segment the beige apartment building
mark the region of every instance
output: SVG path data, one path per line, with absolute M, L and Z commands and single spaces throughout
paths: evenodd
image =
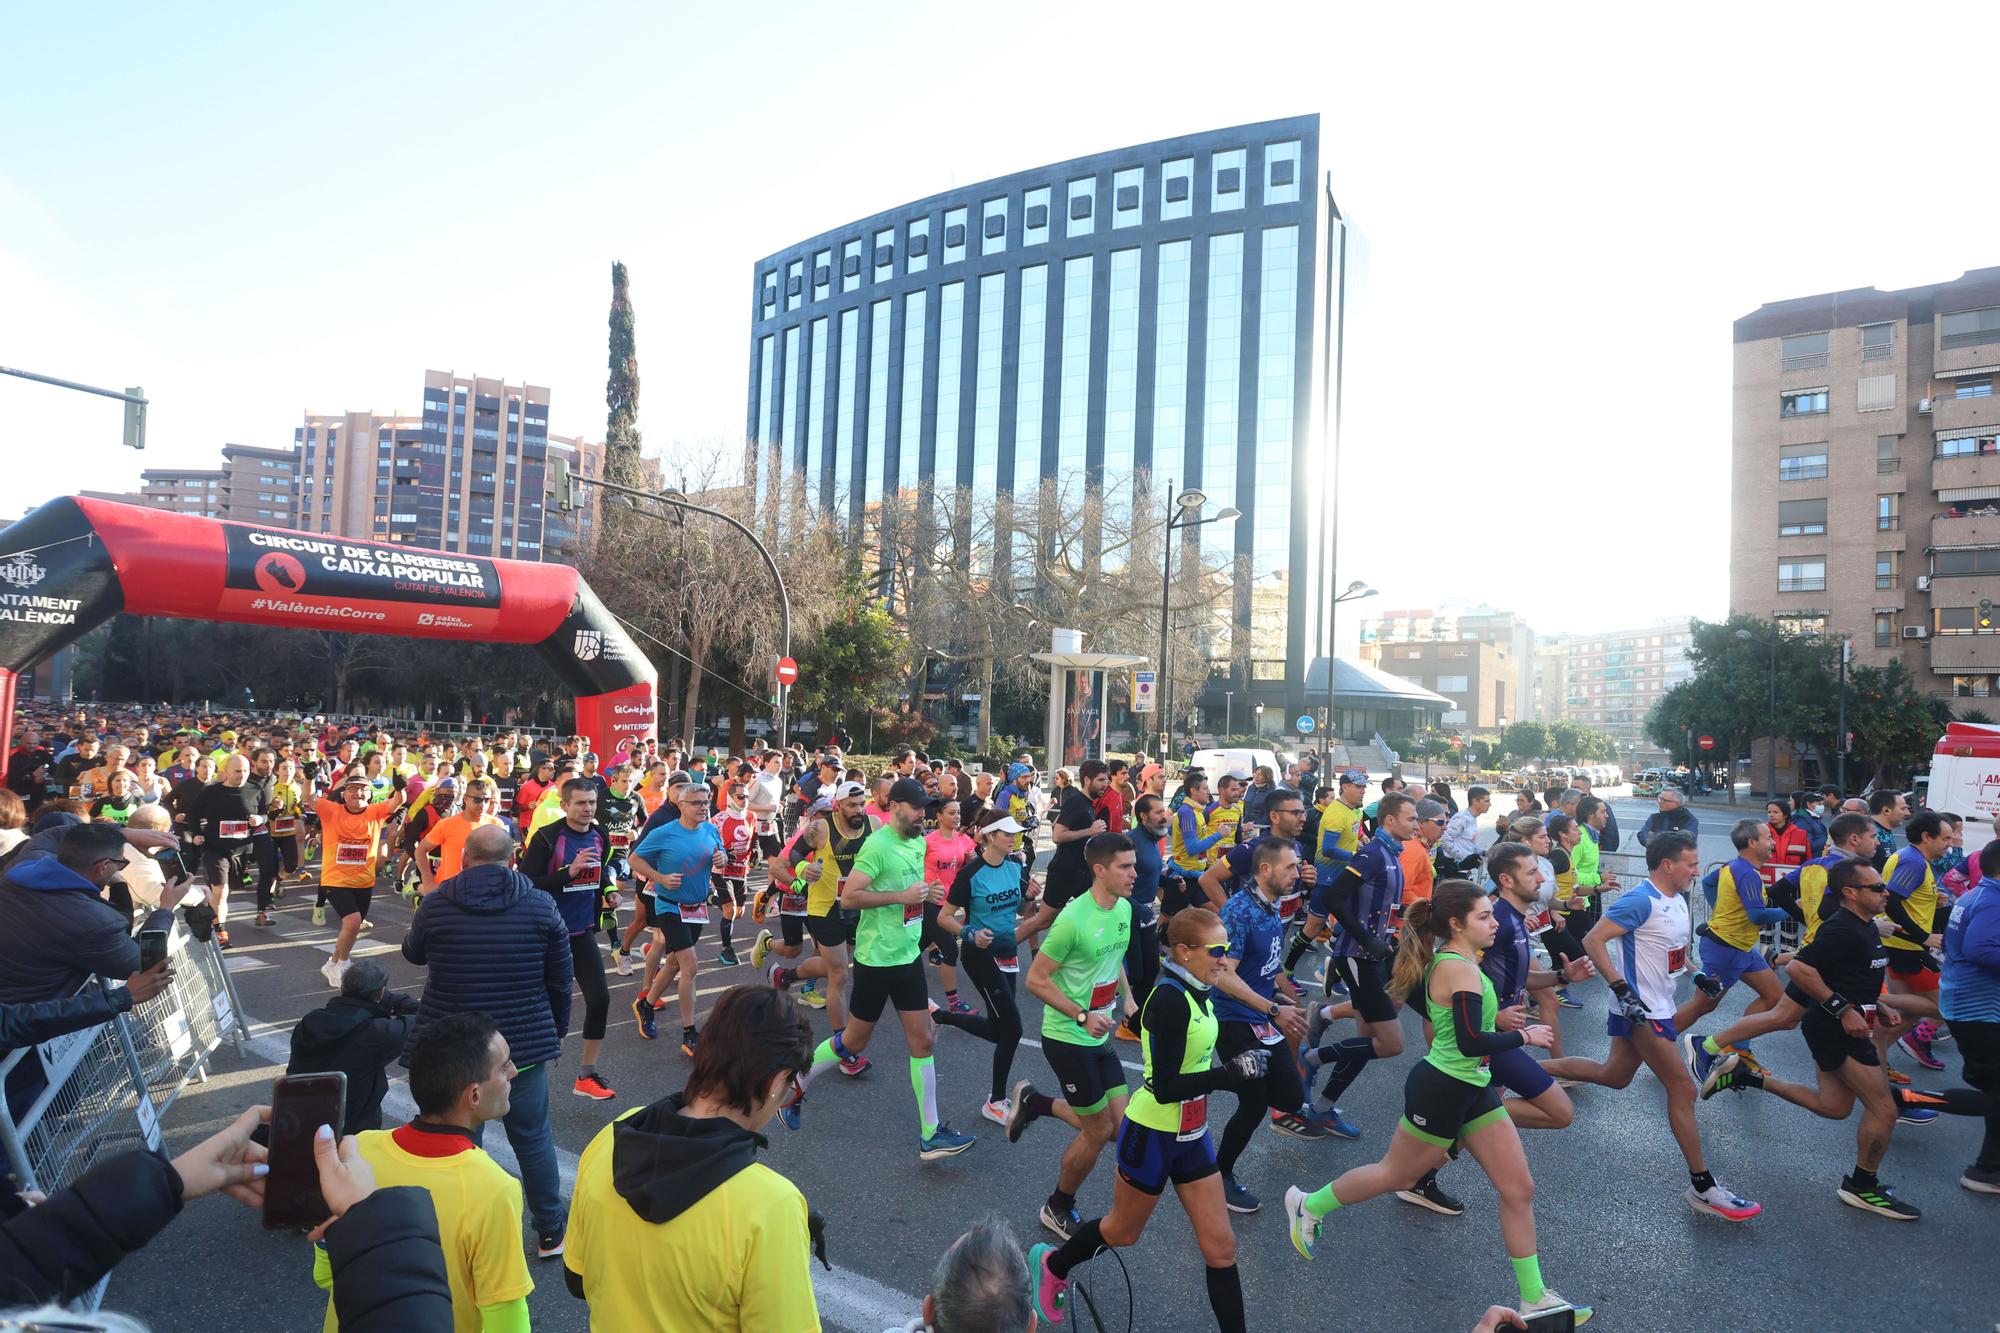
M 1785 632 L 1848 638 L 1855 662 L 1877 666 L 1902 659 L 1927 692 L 1944 697 L 1988 699 L 2000 668 L 2000 425 L 2000 268 L 1986 268 L 1937 285 L 1894 291 L 1857 289 L 1770 303 L 1734 323 L 1734 362 L 1731 609 L 1776 621 Z
M 1449 641 L 1389 642 L 1379 644 L 1379 670 L 1410 681 L 1451 700 L 1453 707 L 1442 714 L 1441 724 L 1448 729 L 1493 731 L 1518 718 L 1514 711 L 1520 666 L 1509 647 L 1477 639 L 1469 638 Z
M 292 525 L 295 476 L 295 451 L 231 444 L 222 447 L 223 467 L 214 469 L 147 469 L 142 472 L 140 491 L 119 493 L 85 490 L 81 494 L 206 518 L 284 526 Z

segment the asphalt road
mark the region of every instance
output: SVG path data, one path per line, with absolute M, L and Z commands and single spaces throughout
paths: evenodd
M 1657 1085 L 1644 1075 L 1628 1090 L 1576 1089 L 1577 1122 L 1565 1131 L 1528 1133 L 1545 1275 L 1564 1294 L 1596 1305 L 1600 1329 L 1860 1329 L 1887 1320 L 1914 1330 L 1989 1330 L 2000 1316 L 2000 1283 L 1990 1266 L 2000 1206 L 1955 1184 L 1978 1147 L 1979 1123 L 1948 1118 L 1897 1134 L 1882 1174 L 1926 1215 L 1907 1228 L 1841 1206 L 1833 1192 L 1852 1159 L 1854 1124 L 1826 1122 L 1758 1093 L 1717 1098 L 1699 1111 L 1711 1166 L 1721 1180 L 1765 1205 L 1764 1216 L 1738 1227 L 1692 1212 L 1679 1196 L 1686 1179 Z M 774 1124 L 768 1163 L 794 1180 L 828 1221 L 833 1274 L 816 1274 L 827 1327 L 873 1333 L 909 1318 L 943 1248 L 978 1214 L 997 1212 L 1029 1244 L 1068 1131 L 1040 1122 L 1015 1146 L 976 1113 L 988 1077 L 989 1047 L 949 1030 L 936 1043 L 945 1118 L 980 1140 L 970 1152 L 938 1164 L 920 1164 L 900 1033 L 879 1027 L 867 1077 L 820 1081 L 797 1136 Z M 1260 1133 L 1238 1173 L 1267 1203 L 1262 1214 L 1235 1220 L 1252 1327 L 1314 1327 L 1388 1332 L 1468 1329 L 1489 1302 L 1511 1300 L 1514 1286 L 1497 1227 L 1497 1196 L 1469 1161 L 1448 1168 L 1444 1182 L 1469 1205 L 1464 1217 L 1445 1218 L 1384 1198 L 1330 1217 L 1317 1261 L 1308 1265 L 1289 1248 L 1279 1204 L 1287 1183 L 1312 1187 L 1381 1153 L 1398 1115 L 1410 1054 L 1367 1071 L 1342 1103 L 1364 1137 L 1311 1144 Z M 195 1202 L 167 1232 L 117 1269 L 105 1304 L 160 1329 L 228 1333 L 316 1328 L 325 1306 L 298 1238 L 261 1232 L 254 1214 L 224 1199 Z M 309 925 L 310 891 L 292 891 L 269 932 L 236 922 L 233 975 L 259 1035 L 242 1053 L 220 1052 L 212 1079 L 187 1091 L 166 1120 L 173 1145 L 191 1143 L 261 1098 L 283 1065 L 288 1026 L 329 995 L 318 972 L 333 931 Z M 1167 1199 L 1138 1246 L 1082 1270 L 1107 1329 L 1196 1330 L 1210 1327 L 1200 1260 L 1184 1215 Z M 613 977 L 612 1025 L 601 1067 L 621 1095 L 609 1105 L 556 1095 L 551 1112 L 565 1167 L 617 1109 L 678 1090 L 688 1071 L 665 1020 L 660 1042 L 641 1041 L 627 1007 L 636 981 Z M 554 1264 L 535 1265 L 531 1313 L 538 1329 L 585 1329 L 588 1320 Z M 378 929 L 364 939 L 401 989 L 421 986 L 422 974 L 393 951 L 410 917 L 400 898 L 377 894 Z M 1570 1054 L 1603 1054 L 1604 988 L 1583 985 L 1587 1009 L 1564 1024 Z M 1811 1060 L 1795 1034 L 1760 1042 L 1759 1055 L 1786 1077 L 1810 1078 Z M 702 941 L 704 1006 L 726 987 L 756 980 L 746 965 L 721 970 L 713 940 Z M 1112 1167 L 1102 1162 L 1078 1198 L 1086 1217 L 1109 1207 Z M 1039 1048 L 1023 1045 L 1015 1069 L 1046 1084 L 1049 1073 Z M 1650 802 L 1618 801 L 1619 820 L 1634 829 Z M 1725 826 L 1704 809 L 1703 861 Z M 577 1060 L 574 1034 L 557 1071 L 560 1090 Z M 1037 1032 L 1040 1006 L 1022 996 L 1029 1034 Z M 496 1126 L 487 1143 L 512 1164 Z M 1421 1045 L 1419 1025 L 1405 1017 L 1410 1047 Z M 1721 1014 L 1733 1017 L 1744 1001 L 1732 992 Z M 398 1083 L 389 1113 L 409 1105 Z

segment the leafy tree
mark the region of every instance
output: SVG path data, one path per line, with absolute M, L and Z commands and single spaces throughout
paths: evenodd
M 1903 784 L 1912 771 L 1926 765 L 1945 724 L 1951 720 L 1948 702 L 1923 696 L 1904 663 L 1898 659 L 1881 668 L 1855 666 L 1850 671 L 1847 719 L 1855 741 L 1849 760 L 1850 782 L 1859 765 L 1875 785 Z
M 879 732 L 900 734 L 908 729 L 890 711 L 896 703 L 897 687 L 906 672 L 910 655 L 910 642 L 879 598 L 870 592 L 857 559 L 853 559 L 834 595 L 833 613 L 811 643 L 799 653 L 800 680 L 791 693 L 796 714 L 816 717 L 824 734 L 837 722 L 846 721 L 854 732 L 854 721 L 874 712 Z
M 1519 721 L 1510 724 L 1499 737 L 1498 748 L 1506 756 L 1520 762 L 1534 761 L 1543 757 L 1551 751 L 1550 728 L 1541 722 Z

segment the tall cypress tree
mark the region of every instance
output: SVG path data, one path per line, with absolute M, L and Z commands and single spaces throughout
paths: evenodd
M 641 486 L 640 450 L 641 435 L 635 423 L 640 386 L 637 364 L 633 306 L 630 300 L 627 269 L 621 261 L 614 261 L 612 272 L 612 297 L 609 318 L 609 373 L 606 392 L 608 410 L 605 470 L 606 480 L 625 486 Z

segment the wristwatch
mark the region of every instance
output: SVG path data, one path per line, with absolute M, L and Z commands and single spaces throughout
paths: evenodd
M 1267 1020 L 1275 1021 L 1280 1013 L 1280 1006 L 1274 1002 L 1267 1006 L 1266 1015 Z

